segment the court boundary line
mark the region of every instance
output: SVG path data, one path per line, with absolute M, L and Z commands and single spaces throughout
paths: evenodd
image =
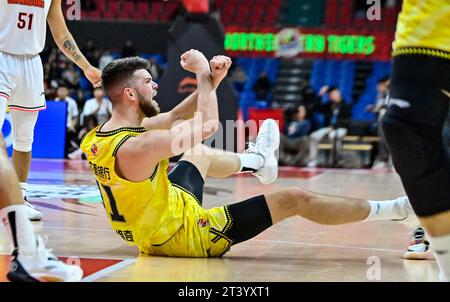
M 97 272 L 82 279 L 80 282 L 91 282 L 95 281 L 112 273 L 133 263 L 137 260 L 134 259 L 125 259 L 120 262 L 108 267 L 101 270 Z

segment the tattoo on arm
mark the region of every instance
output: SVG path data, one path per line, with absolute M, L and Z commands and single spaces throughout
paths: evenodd
M 81 57 L 77 46 L 74 40 L 69 38 L 65 38 L 67 39 L 64 39 L 63 46 L 72 57 L 75 62 L 79 61 Z

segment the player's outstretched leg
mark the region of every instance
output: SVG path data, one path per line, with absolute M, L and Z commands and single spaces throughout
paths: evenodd
M 225 178 L 237 173 L 252 173 L 264 184 L 269 184 L 275 181 L 278 175 L 278 168 L 277 153 L 280 142 L 280 137 L 278 125 L 274 120 L 268 119 L 263 122 L 261 126 L 255 143 L 251 143 L 248 149 L 242 154 L 233 153 L 217 149 L 213 149 L 201 144 L 196 146 L 185 153 L 180 161 L 187 161 L 191 163 L 197 168 L 204 179 L 207 177 L 218 178 Z
M 32 148 L 34 128 L 38 117 L 38 112 L 32 112 L 13 110 L 11 111 L 14 134 L 12 161 L 18 178 L 22 195 L 26 205 L 29 219 L 33 221 L 39 221 L 43 219 L 43 214 L 27 201 L 27 196 L 28 178 L 31 162 L 32 154 L 31 150 Z
M 388 220 L 400 222 L 410 229 L 418 224 L 418 220 L 411 206 L 407 197 L 400 197 L 392 200 L 376 201 L 328 195 L 316 193 L 297 188 L 287 188 L 267 194 L 253 197 L 244 201 L 227 206 L 228 210 L 233 221 L 232 227 L 224 234 L 236 244 L 254 237 L 272 225 L 292 216 L 299 216 L 320 224 L 331 225 L 338 225 L 348 223 Z

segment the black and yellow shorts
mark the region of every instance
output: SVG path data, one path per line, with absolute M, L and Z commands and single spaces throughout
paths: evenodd
M 204 181 L 199 171 L 192 163 L 182 160 L 172 169 L 168 176 L 175 194 L 184 201 L 184 218 L 182 227 L 168 240 L 159 246 L 154 245 L 145 252 L 154 255 L 182 257 L 219 257 L 226 253 L 232 245 L 244 241 L 253 237 L 272 225 L 270 214 L 264 196 L 259 196 L 231 205 L 207 209 L 202 208 Z

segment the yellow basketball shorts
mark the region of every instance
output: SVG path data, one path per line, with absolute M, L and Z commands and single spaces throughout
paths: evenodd
M 202 208 L 193 194 L 180 187 L 176 189 L 183 200 L 185 204 L 184 211 L 184 219 L 181 228 L 170 238 L 162 244 L 144 248 L 142 252 L 146 254 L 162 256 L 183 257 L 220 257 L 226 253 L 234 242 L 224 234 L 232 227 L 232 219 L 226 206 L 209 209 Z

